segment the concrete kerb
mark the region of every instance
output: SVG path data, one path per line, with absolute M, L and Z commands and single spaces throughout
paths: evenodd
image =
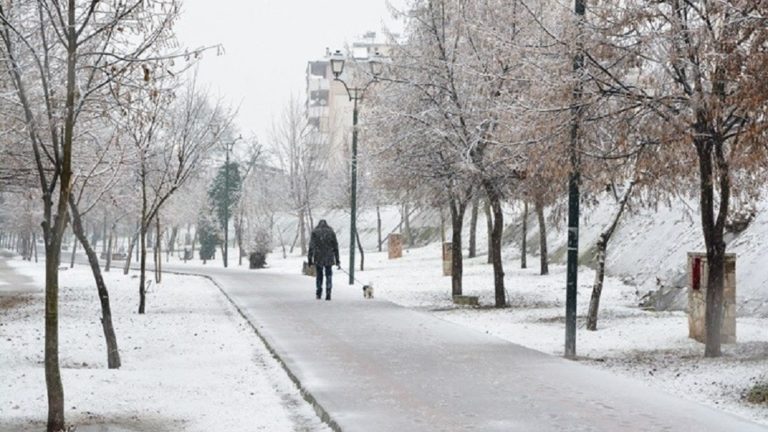
M 305 387 L 294 373 L 289 368 L 285 362 L 267 339 L 247 317 L 243 311 L 213 277 L 203 274 L 162 270 L 165 273 L 184 275 L 191 275 L 206 278 L 214 284 L 248 324 L 259 338 L 264 344 L 273 357 L 281 366 L 291 380 L 298 388 L 303 398 L 312 406 L 319 418 L 335 432 L 342 432 L 342 429 L 337 422 L 333 419 L 328 411 L 321 405 L 310 391 Z

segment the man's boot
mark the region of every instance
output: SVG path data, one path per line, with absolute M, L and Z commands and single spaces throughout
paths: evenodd
M 326 291 L 326 295 L 325 299 L 326 301 L 330 301 L 331 299 L 331 288 L 328 288 Z

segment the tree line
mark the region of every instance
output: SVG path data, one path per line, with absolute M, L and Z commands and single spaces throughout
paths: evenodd
M 768 3 L 732 0 L 664 1 L 588 1 L 582 14 L 574 12 L 573 4 L 543 0 L 506 1 L 418 0 L 399 13 L 405 24 L 405 35 L 392 38 L 388 68 L 366 105 L 364 134 L 371 158 L 372 177 L 377 186 L 422 205 L 449 208 L 453 254 L 452 295 L 462 294 L 462 233 L 468 208 L 474 235 L 479 198 L 489 211 L 489 258 L 494 270 L 495 306 L 507 306 L 502 258 L 503 206 L 519 202 L 526 215 L 530 204 L 540 225 L 541 273 L 547 273 L 544 207 L 559 215 L 565 206 L 569 181 L 577 181 L 583 206 L 605 195 L 615 202 L 615 213 L 601 233 L 595 249 L 597 269 L 588 315 L 588 329 L 595 330 L 604 275 L 608 244 L 628 206 L 651 206 L 677 199 L 695 200 L 708 260 L 706 356 L 719 356 L 726 244 L 724 235 L 734 213 L 753 202 L 763 190 L 768 152 L 765 139 L 768 92 L 762 73 L 767 63 Z

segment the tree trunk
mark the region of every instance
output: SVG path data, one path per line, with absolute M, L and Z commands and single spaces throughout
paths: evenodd
M 64 413 L 64 396 L 59 365 L 58 300 L 59 289 L 58 278 L 58 272 L 60 244 L 51 238 L 52 234 L 48 234 L 46 241 L 46 258 L 45 315 L 45 344 L 44 363 L 48 405 L 48 425 L 47 430 L 51 432 L 63 430 L 65 426 Z
M 129 245 L 126 256 L 126 259 L 123 270 L 124 275 L 127 275 L 129 273 L 130 267 L 132 260 L 133 255 L 133 251 L 136 245 L 139 240 L 139 233 L 138 230 L 134 236 L 129 240 Z
M 23 260 L 27 260 L 31 261 L 31 252 L 29 242 L 29 236 L 25 233 L 20 236 L 20 249 L 21 255 Z
M 723 143 L 714 138 L 717 134 L 703 127 L 697 131 L 702 138 L 698 138 L 694 142 L 698 154 L 700 173 L 700 199 L 702 230 L 704 235 L 707 252 L 708 273 L 705 316 L 706 326 L 705 357 L 721 357 L 721 330 L 723 313 L 724 270 L 726 246 L 724 239 L 724 229 L 727 216 L 730 196 L 730 187 L 729 168 L 724 156 Z M 713 180 L 717 180 L 719 191 L 719 203 L 716 216 L 715 212 L 714 184 Z
M 534 203 L 538 220 L 539 230 L 540 256 L 540 275 L 548 275 L 548 253 L 547 244 L 546 223 L 544 215 L 544 207 L 540 200 L 536 199 Z
M 113 224 L 109 231 L 108 243 L 105 260 L 105 267 L 104 272 L 110 272 L 111 264 L 113 249 L 114 225 Z
M 147 180 L 146 166 L 144 158 L 142 156 L 141 165 L 141 211 L 139 235 L 140 242 L 139 243 L 140 268 L 139 283 L 139 305 L 138 314 L 145 314 L 146 292 L 146 266 L 147 244 L 147 232 L 151 223 L 151 219 L 148 213 Z
M 724 270 L 725 258 L 725 244 L 722 240 L 720 245 L 713 245 L 707 248 L 708 274 L 708 282 L 706 300 L 706 330 L 705 357 L 717 357 L 721 356 L 721 333 L 723 310 Z M 718 233 L 714 229 L 711 233 L 713 238 L 718 237 Z
M 314 226 L 315 226 L 311 208 L 308 202 L 307 207 L 307 215 L 309 223 L 309 230 L 307 231 L 311 231 Z
M 523 210 L 522 227 L 521 250 L 521 268 L 526 270 L 527 266 L 527 230 L 528 208 L 528 202 L 523 200 Z
M 597 250 L 596 252 L 597 268 L 595 274 L 595 280 L 591 296 L 587 318 L 587 330 L 593 331 L 597 331 L 597 321 L 599 306 L 604 280 L 606 255 L 607 239 L 602 233 L 596 245 Z
M 441 244 L 444 244 L 446 241 L 446 235 L 445 231 L 446 231 L 445 217 L 444 213 L 443 208 L 439 208 L 440 216 L 440 226 Z
M 604 281 L 608 244 L 627 206 L 628 201 L 635 183 L 634 179 L 629 185 L 619 203 L 619 207 L 610 225 L 602 232 L 596 245 L 597 251 L 596 253 L 597 265 L 594 284 L 587 316 L 587 330 L 596 331 L 598 318 L 599 306 Z
M 503 213 L 501 205 L 500 197 L 494 185 L 486 181 L 484 185 L 490 204 L 493 215 L 493 219 L 491 237 L 491 248 L 489 254 L 492 258 L 494 277 L 495 307 L 499 308 L 506 307 L 506 294 L 504 284 L 504 275 L 501 252 L 501 244 L 503 232 Z
M 307 251 L 306 237 L 305 214 L 303 209 L 299 213 L 299 221 L 300 241 L 301 255 L 306 257 Z
M 404 231 L 406 243 L 409 248 L 413 246 L 413 242 L 412 233 L 410 227 L 410 207 L 408 201 L 404 205 Z
M 76 237 L 74 240 L 73 238 L 73 243 L 72 252 L 70 260 L 70 268 L 72 268 L 74 267 L 77 249 L 77 243 Z
M 139 297 L 140 299 L 138 313 L 143 315 L 145 312 L 145 294 L 146 272 L 146 258 L 147 252 L 146 248 L 147 236 L 147 230 L 146 225 L 142 222 L 139 236 L 140 262 L 139 289 Z
M 286 245 L 284 241 L 283 233 L 284 232 L 278 228 L 278 236 L 281 246 L 282 254 L 284 259 L 288 258 L 287 257 Z
M 155 219 L 156 223 L 156 239 L 154 255 L 155 257 L 155 281 L 157 284 L 161 283 L 162 273 L 162 240 L 159 211 Z
M 452 231 L 452 280 L 452 296 L 463 295 L 463 266 L 462 243 L 462 236 L 463 220 L 466 210 L 467 202 L 459 202 L 459 200 L 451 199 L 450 204 Z
M 290 247 L 289 253 L 293 254 L 294 249 L 300 235 L 300 230 L 297 230 L 293 240 Z
M 491 200 L 487 199 L 484 204 L 484 208 L 486 216 L 487 228 L 487 251 L 488 249 L 487 258 L 487 263 L 492 265 L 493 261 L 492 253 L 493 247 L 493 221 L 490 201 Z
M 87 234 L 90 230 L 90 243 L 94 245 L 98 245 L 99 234 L 98 227 L 88 223 L 84 221 L 84 226 L 86 230 Z
M 356 228 L 355 231 L 355 235 L 360 257 L 360 271 L 364 271 L 364 252 L 360 239 L 359 232 Z
M 479 197 L 476 196 L 473 200 L 472 203 L 469 238 L 469 247 L 468 258 L 476 258 L 476 241 L 477 223 L 478 217 Z
M 236 233 L 238 252 L 238 266 L 242 266 L 242 260 L 244 255 L 243 238 L 243 226 L 242 228 L 243 212 L 241 205 L 241 211 L 236 223 L 235 230 L 236 228 Z
M 195 232 L 192 237 L 192 241 L 191 248 L 192 259 L 194 259 L 195 252 L 196 250 L 196 245 L 198 236 L 197 225 L 195 231 Z
M 75 234 L 81 243 L 87 255 L 99 296 L 102 314 L 101 321 L 106 343 L 107 351 L 108 369 L 116 369 L 120 367 L 121 363 L 116 337 L 113 325 L 108 290 L 102 276 L 97 255 L 95 251 L 88 242 L 87 236 L 81 222 L 81 217 L 77 208 L 73 201 L 70 198 L 70 208 L 72 215 L 72 226 Z M 110 237 L 110 248 L 107 253 L 111 253 L 111 234 Z
M 105 210 L 103 214 L 102 227 L 101 243 L 102 247 L 102 254 L 106 254 L 107 243 L 106 245 L 108 226 L 107 217 L 107 213 Z
M 146 239 L 147 249 L 151 246 L 154 250 L 155 238 L 155 229 L 153 221 L 155 219 L 150 219 L 147 223 L 148 225 L 147 230 Z
M 140 259 L 140 247 L 135 247 L 135 257 L 136 261 L 139 261 Z M 139 236 L 140 224 L 137 224 L 137 231 L 136 238 L 137 244 L 138 246 Z
M 34 253 L 35 263 L 39 262 L 38 261 L 38 255 L 37 238 L 36 233 L 33 233 L 33 241 Z
M 382 223 L 379 204 L 376 206 L 377 218 L 377 224 L 378 244 L 378 251 L 382 253 Z
M 187 223 L 186 232 L 184 236 L 184 262 L 188 261 L 187 260 L 186 255 L 186 251 L 188 246 L 188 244 L 191 251 L 193 247 L 193 242 L 192 238 L 193 238 L 191 231 L 191 223 Z
M 175 247 L 179 229 L 177 225 L 172 227 L 170 238 L 167 244 L 166 258 L 166 262 L 169 262 L 170 258 L 175 252 Z

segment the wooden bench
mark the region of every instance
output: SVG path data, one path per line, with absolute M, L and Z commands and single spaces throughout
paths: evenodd
M 478 296 L 456 295 L 452 297 L 454 304 L 458 305 L 469 306 L 479 306 Z

